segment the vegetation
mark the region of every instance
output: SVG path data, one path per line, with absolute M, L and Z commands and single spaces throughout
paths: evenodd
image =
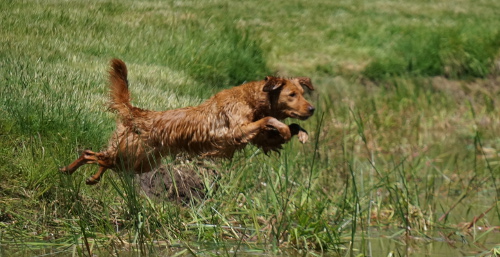
M 190 1 L 91 1 L 1 1 L 0 60 L 0 255 L 16 250 L 31 256 L 45 254 L 108 255 L 228 255 L 250 253 L 326 254 L 348 256 L 428 254 L 438 250 L 427 245 L 436 244 L 450 245 L 447 251 L 461 251 L 482 256 L 498 256 L 500 213 L 499 198 L 500 72 L 500 2 L 493 0 L 471 1 L 422 0 L 418 1 L 379 0 L 363 1 Z M 108 62 L 113 57 L 122 58 L 128 65 L 134 105 L 159 110 L 197 104 L 219 90 L 272 74 L 284 76 L 310 76 L 317 90 L 308 97 L 318 107 L 315 116 L 299 123 L 310 132 L 310 142 L 303 145 L 294 140 L 279 154 L 267 156 L 254 147 L 248 147 L 233 159 L 215 163 L 220 179 L 206 181 L 206 198 L 183 205 L 166 199 L 152 199 L 142 193 L 134 177 L 109 172 L 97 186 L 85 186 L 84 180 L 96 167 L 86 167 L 71 176 L 60 174 L 57 168 L 68 164 L 85 148 L 101 149 L 114 128 L 114 116 L 106 111 Z

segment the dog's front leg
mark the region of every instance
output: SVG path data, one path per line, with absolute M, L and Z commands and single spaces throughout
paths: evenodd
M 236 130 L 233 136 L 236 141 L 240 143 L 247 143 L 254 138 L 257 134 L 263 130 L 271 130 L 276 129 L 285 141 L 289 141 L 292 135 L 292 133 L 288 125 L 285 124 L 273 117 L 266 117 L 259 120 L 240 127 Z
M 293 123 L 289 125 L 289 127 L 292 136 L 297 135 L 298 138 L 301 143 L 304 143 L 308 141 L 308 132 L 303 128 L 299 125 L 295 123 Z

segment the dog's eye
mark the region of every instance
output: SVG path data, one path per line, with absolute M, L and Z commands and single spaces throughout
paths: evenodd
M 293 92 L 289 94 L 290 97 L 294 97 L 297 95 L 295 94 L 297 93 Z

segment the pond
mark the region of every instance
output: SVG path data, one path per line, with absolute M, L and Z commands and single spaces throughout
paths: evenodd
M 334 252 L 321 253 L 305 252 L 285 249 L 280 252 L 265 251 L 245 246 L 227 243 L 223 245 L 199 244 L 193 241 L 191 247 L 194 255 L 211 256 L 311 256 L 319 255 L 326 256 L 403 256 L 426 257 L 471 256 L 498 256 L 491 253 L 492 249 L 500 250 L 500 231 L 493 229 L 488 233 L 477 237 L 475 242 L 472 235 L 456 233 L 456 230 L 437 230 L 427 234 L 405 236 L 406 230 L 388 231 L 376 228 L 370 228 L 365 238 L 356 237 L 352 248 L 346 243 L 340 253 Z M 0 243 L 0 256 L 17 256 L 21 257 L 50 256 L 58 257 L 63 256 L 88 256 L 88 252 L 83 252 L 81 247 L 74 245 L 58 245 L 39 242 L 41 243 L 30 243 L 8 246 Z M 136 256 L 192 256 L 193 254 L 187 249 L 178 244 L 172 248 L 160 243 L 153 249 L 149 249 L 142 253 L 133 247 L 131 250 L 94 249 L 93 256 L 123 256 L 127 257 Z M 347 243 L 351 238 L 343 238 Z M 260 249 L 266 248 L 263 245 Z
M 481 254 L 485 254 L 495 247 L 500 247 L 500 234 L 498 229 L 494 229 L 482 237 L 476 237 L 476 242 L 471 235 L 457 233 L 456 230 L 442 230 L 434 231 L 425 235 L 421 234 L 416 236 L 404 236 L 404 230 L 393 233 L 381 232 L 378 230 L 371 230 L 369 239 L 365 241 L 366 256 L 410 256 L 421 257 L 468 256 L 481 256 Z M 361 245 L 360 240 L 357 245 Z

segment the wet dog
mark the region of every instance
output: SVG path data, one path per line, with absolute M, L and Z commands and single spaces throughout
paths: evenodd
M 279 121 L 288 118 L 306 119 L 313 115 L 315 108 L 304 97 L 304 87 L 314 90 L 311 80 L 305 77 L 289 79 L 268 76 L 264 80 L 246 83 L 220 92 L 198 106 L 162 111 L 152 111 L 139 108 L 131 105 L 127 76 L 127 68 L 124 62 L 118 59 L 112 59 L 110 73 L 111 100 L 110 109 L 118 113 L 117 127 L 106 150 L 99 152 L 85 150 L 78 159 L 69 165 L 60 169 L 63 172 L 71 174 L 84 164 L 95 163 L 99 165 L 99 171 L 85 181 L 88 185 L 96 184 L 107 169 L 118 171 L 132 171 L 136 173 L 148 172 L 160 166 L 162 158 L 168 155 L 176 155 L 181 153 L 203 157 L 216 157 L 231 158 L 236 151 L 242 149 L 249 143 L 261 148 L 266 152 L 279 150 L 283 144 L 289 141 L 296 134 L 301 142 L 307 141 L 308 136 L 306 131 L 296 124 L 287 125 Z

